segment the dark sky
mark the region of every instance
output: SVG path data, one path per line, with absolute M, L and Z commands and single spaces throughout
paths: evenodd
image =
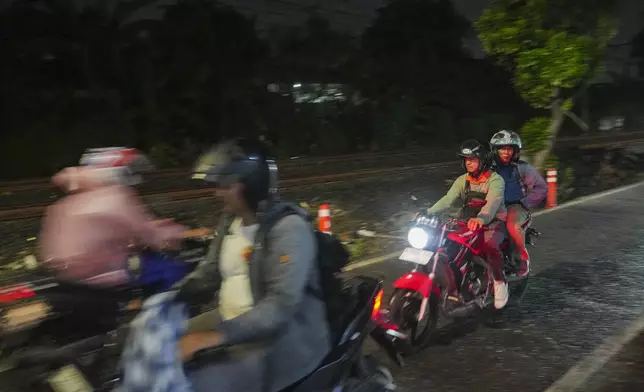
M 334 28 L 353 33 L 357 35 L 372 22 L 377 8 L 384 4 L 385 0 L 218 0 L 222 3 L 234 6 L 241 12 L 248 15 L 257 15 L 257 21 L 259 32 L 266 32 L 270 26 L 279 25 L 288 25 L 295 26 L 302 25 L 312 10 L 316 12 L 330 20 Z M 644 25 L 644 0 L 617 0 L 620 4 L 620 31 L 612 43 L 621 43 L 629 41 Z M 487 4 L 489 0 L 452 0 L 459 12 L 472 21 L 476 20 Z M 475 38 L 466 43 L 475 55 L 482 55 L 478 42 Z M 625 47 L 615 51 L 614 55 L 620 57 L 628 56 L 629 48 Z M 140 14 L 147 16 L 158 13 L 153 5 Z M 158 0 L 156 5 L 174 3 L 176 0 Z

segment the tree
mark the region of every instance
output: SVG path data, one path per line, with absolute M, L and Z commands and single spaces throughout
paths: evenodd
M 47 175 L 60 166 L 74 163 L 84 148 L 109 144 L 133 145 L 146 150 L 154 146 L 156 155 L 168 154 L 163 142 L 181 150 L 180 144 L 190 139 L 206 143 L 228 133 L 251 130 L 254 117 L 249 109 L 257 84 L 255 78 L 258 59 L 263 55 L 263 45 L 255 34 L 254 23 L 233 10 L 209 0 L 181 0 L 173 2 L 162 0 L 36 0 L 15 2 L 0 11 L 0 46 L 3 56 L 0 66 L 0 125 L 2 129 L 0 163 L 16 168 L 13 173 L 2 172 L 6 175 Z M 36 160 L 32 156 L 48 156 L 47 160 Z
M 373 148 L 388 147 L 401 147 L 410 142 L 436 140 L 438 135 L 433 138 L 426 133 L 450 135 L 454 113 L 462 111 L 464 94 L 459 89 L 463 74 L 458 71 L 467 55 L 462 46 L 462 40 L 469 27 L 467 21 L 458 14 L 449 0 L 390 0 L 379 10 L 373 25 L 366 29 L 362 36 L 361 49 L 354 61 L 353 68 L 358 80 L 357 86 L 366 98 L 372 120 L 369 137 Z
M 615 2 L 611 0 L 492 0 L 475 25 L 486 53 L 513 73 L 514 86 L 524 100 L 534 107 L 550 110 L 550 121 L 542 137 L 531 136 L 532 140 L 539 141 L 540 145 L 530 146 L 534 151 L 532 161 L 535 166 L 542 167 L 554 145 L 557 134 L 567 116 L 583 127 L 587 126 L 571 112 L 575 100 L 590 80 L 601 68 L 601 62 L 607 43 L 615 34 Z M 542 120 L 531 122 L 528 129 L 535 129 L 535 124 L 543 124 Z
M 632 43 L 631 55 L 637 60 L 638 60 L 639 76 L 644 76 L 644 28 L 633 38 Z
M 0 66 L 0 86 L 3 102 L 2 128 L 5 132 L 0 143 L 4 149 L 1 159 L 14 163 L 16 175 L 47 174 L 59 166 L 73 162 L 83 148 L 95 143 L 110 142 L 129 133 L 115 130 L 127 129 L 121 119 L 123 93 L 121 89 L 124 65 L 123 54 L 125 49 L 137 43 L 136 36 L 149 22 L 148 17 L 156 2 L 152 0 L 135 0 L 126 2 L 114 0 L 98 1 L 87 0 L 83 1 L 49 0 L 45 1 L 14 2 L 0 12 L 0 34 L 5 38 L 0 41 L 3 57 Z M 47 160 L 24 159 L 27 155 L 48 156 Z M 28 171 L 19 174 L 20 169 Z

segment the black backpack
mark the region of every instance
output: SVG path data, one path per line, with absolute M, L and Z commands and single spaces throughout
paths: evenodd
M 350 254 L 339 239 L 334 235 L 321 232 L 313 228 L 314 233 L 317 244 L 317 255 L 316 259 L 318 270 L 319 282 L 320 290 L 316 289 L 309 283 L 306 288 L 307 293 L 317 298 L 325 303 L 327 316 L 327 320 L 332 327 L 337 319 L 338 321 L 338 315 L 342 314 L 345 307 L 345 300 L 343 292 L 343 284 L 341 279 L 338 275 L 348 263 L 350 258 Z M 294 208 L 287 208 L 273 217 L 267 222 L 260 224 L 260 229 L 258 230 L 258 237 L 265 238 L 273 225 L 283 218 L 289 215 L 302 215 Z M 270 247 L 270 243 L 266 242 L 262 245 L 264 249 Z

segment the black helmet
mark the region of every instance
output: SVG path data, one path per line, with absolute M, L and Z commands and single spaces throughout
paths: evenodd
M 197 160 L 192 175 L 192 179 L 199 179 L 225 187 L 237 182 L 245 184 L 244 197 L 247 204 L 253 211 L 257 210 L 259 203 L 268 199 L 277 193 L 277 183 L 278 173 L 274 158 L 269 154 L 267 145 L 259 140 L 235 139 L 222 142 L 214 146 Z
M 463 142 L 460 146 L 458 155 L 464 158 L 480 158 L 480 165 L 478 173 L 471 176 L 478 177 L 478 175 L 486 171 L 491 168 L 493 162 L 493 158 L 489 146 L 474 139 L 470 139 Z M 465 163 L 463 159 L 462 165 L 465 170 Z

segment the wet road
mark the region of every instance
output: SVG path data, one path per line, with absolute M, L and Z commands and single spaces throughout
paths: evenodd
M 441 391 L 543 391 L 598 345 L 638 316 L 644 303 L 644 260 L 644 184 L 623 191 L 536 216 L 532 226 L 544 234 L 530 250 L 533 270 L 528 290 L 520 306 L 511 303 L 501 314 L 473 318 L 458 328 L 444 324 L 432 345 L 407 360 L 407 367 L 397 370 L 391 362 L 386 363 L 392 369 L 400 392 Z M 350 274 L 377 274 L 386 277 L 385 285 L 389 288 L 395 278 L 411 268 L 398 260 L 389 260 L 350 272 Z M 644 390 L 640 380 L 639 388 L 629 390 Z
M 590 378 L 584 387 L 586 392 L 625 392 L 644 391 L 644 333 L 640 333 L 637 337 L 627 345 L 610 361 L 597 373 Z

